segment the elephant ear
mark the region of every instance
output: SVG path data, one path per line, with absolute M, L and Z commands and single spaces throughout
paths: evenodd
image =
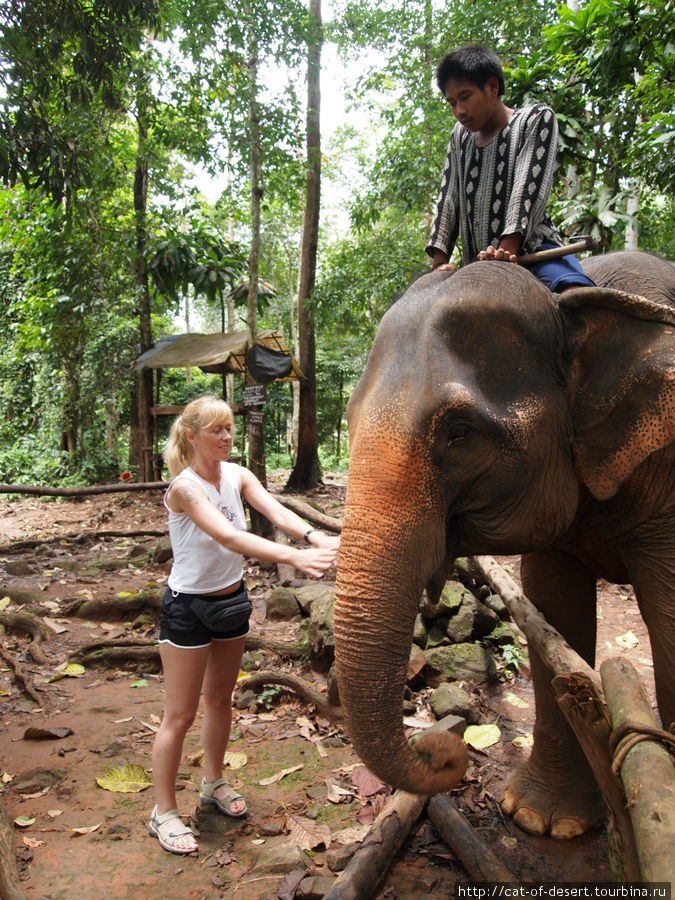
M 675 307 L 607 288 L 577 288 L 564 292 L 558 301 L 567 325 L 573 426 L 577 465 L 583 481 L 596 499 L 606 500 L 615 495 L 620 486 L 649 455 L 675 442 Z

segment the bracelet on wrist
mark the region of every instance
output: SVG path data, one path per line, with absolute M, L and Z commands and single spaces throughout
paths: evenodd
M 318 529 L 310 528 L 304 533 L 303 537 L 306 542 L 308 542 L 308 539 L 311 534 L 316 532 L 317 530 Z

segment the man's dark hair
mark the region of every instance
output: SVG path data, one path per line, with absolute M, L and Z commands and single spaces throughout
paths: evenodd
M 501 62 L 494 52 L 481 45 L 469 45 L 457 49 L 445 56 L 438 65 L 436 72 L 436 81 L 440 90 L 444 95 L 447 82 L 451 79 L 464 79 L 470 81 L 482 89 L 493 75 L 498 81 L 498 95 L 501 96 L 505 91 L 505 82 Z

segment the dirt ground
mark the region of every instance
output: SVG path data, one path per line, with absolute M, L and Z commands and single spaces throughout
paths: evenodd
M 231 820 L 198 809 L 199 717 L 189 735 L 179 776 L 181 812 L 199 829 L 199 857 L 179 857 L 164 853 L 145 828 L 153 802 L 151 789 L 126 794 L 103 789 L 96 781 L 113 767 L 139 766 L 149 772 L 152 740 L 163 709 L 162 675 L 151 662 L 86 665 L 83 675 L 54 679 L 75 650 L 95 640 L 157 637 L 156 614 L 127 621 L 64 617 L 62 607 L 77 597 L 109 597 L 165 585 L 169 563 L 147 563 L 148 556 L 166 531 L 166 518 L 159 493 L 106 494 L 82 500 L 0 499 L 0 599 L 18 590 L 28 591 L 47 611 L 49 664 L 37 665 L 27 652 L 29 637 L 18 630 L 0 634 L 4 652 L 17 659 L 43 700 L 40 709 L 24 692 L 7 664 L 0 661 L 0 801 L 13 821 L 21 817 L 30 824 L 15 825 L 14 836 L 23 892 L 36 900 L 90 900 L 101 893 L 113 898 L 239 898 L 243 900 L 294 896 L 293 876 L 286 876 L 296 842 L 309 848 L 313 875 L 329 875 L 337 849 L 370 823 L 386 799 L 386 787 L 367 777 L 342 730 L 288 691 L 268 691 L 264 704 L 235 710 L 232 767 L 225 774 L 246 797 L 250 813 L 245 820 Z M 483 723 L 497 722 L 502 735 L 498 744 L 471 754 L 471 766 L 453 798 L 484 841 L 520 880 L 532 882 L 612 881 L 605 828 L 568 843 L 528 836 L 500 813 L 498 802 L 507 773 L 528 750 L 512 740 L 531 735 L 534 716 L 533 695 L 526 668 L 514 680 L 472 690 L 479 696 Z M 379 898 L 451 897 L 456 883 L 469 879 L 458 860 L 423 814 L 391 868 Z M 653 700 L 651 660 L 647 635 L 630 588 L 603 584 L 600 591 L 598 657 L 626 656 L 636 667 Z M 252 632 L 283 642 L 298 639 L 301 623 L 272 623 L 265 619 L 265 604 L 277 572 L 250 564 L 246 577 L 254 606 Z M 330 516 L 341 517 L 345 477 L 326 476 L 326 483 L 307 498 Z M 305 666 L 268 655 L 262 665 L 295 672 L 324 692 L 325 679 Z M 53 780 L 34 779 L 21 791 L 19 778 L 35 769 L 50 770 Z M 286 473 L 272 473 L 269 488 L 280 491 Z M 416 698 L 419 716 L 428 713 L 423 692 Z M 518 577 L 517 559 L 500 559 Z

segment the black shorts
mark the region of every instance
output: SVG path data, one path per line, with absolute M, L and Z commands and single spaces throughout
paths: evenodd
M 201 622 L 191 609 L 191 603 L 197 597 L 212 600 L 218 599 L 218 596 L 180 593 L 167 588 L 164 595 L 160 615 L 160 627 L 159 642 L 186 649 L 198 648 L 207 646 L 214 640 L 224 641 L 237 639 L 246 636 L 249 632 L 248 620 L 229 632 L 213 631 Z M 247 594 L 246 586 L 242 580 L 241 590 L 227 597 L 245 598 Z

